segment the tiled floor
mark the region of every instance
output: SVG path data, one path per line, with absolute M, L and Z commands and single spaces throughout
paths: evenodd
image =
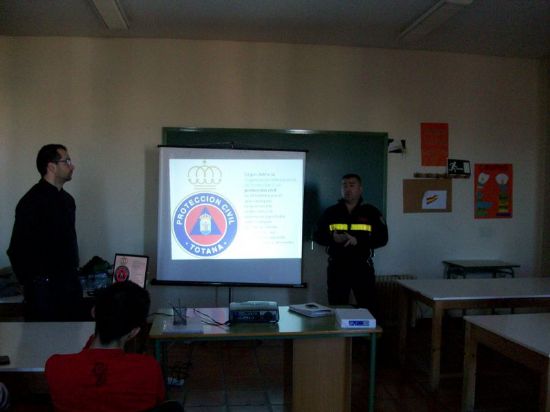
M 285 379 L 284 344 L 281 340 L 248 342 L 212 342 L 172 345 L 168 350 L 169 375 L 176 382 L 183 380 L 183 386 L 169 386 L 169 397 L 180 401 L 184 404 L 186 412 L 282 412 L 291 410 L 289 382 Z M 429 348 L 430 320 L 421 320 L 412 332 L 408 345 L 412 361 L 402 368 L 397 364 L 396 341 L 395 332 L 387 328 L 378 345 L 375 410 L 386 412 L 425 412 L 440 411 L 449 412 L 460 411 L 462 379 L 461 375 L 464 332 L 461 318 L 446 321 L 443 346 L 442 369 L 443 376 L 439 390 L 434 393 L 428 392 L 426 371 Z M 487 412 L 523 412 L 536 410 L 539 381 L 532 372 L 489 351 L 481 348 L 479 352 L 479 362 L 476 410 Z M 355 339 L 353 343 L 352 412 L 362 412 L 367 410 L 368 400 L 369 342 L 363 339 Z M 12 410 L 17 412 L 26 411 L 49 411 L 43 402 L 20 400 Z

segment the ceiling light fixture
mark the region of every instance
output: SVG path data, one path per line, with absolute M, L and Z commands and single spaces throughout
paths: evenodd
M 111 30 L 128 30 L 128 24 L 122 8 L 117 0 L 91 0 L 107 27 Z
M 400 33 L 399 39 L 408 42 L 413 42 L 418 40 L 441 25 L 455 14 L 473 2 L 473 0 L 440 0 L 408 26 Z

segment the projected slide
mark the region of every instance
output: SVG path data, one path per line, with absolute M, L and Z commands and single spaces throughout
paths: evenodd
M 159 229 L 159 243 L 157 273 L 157 280 L 189 282 L 222 283 L 296 284 L 301 283 L 302 232 L 305 153 L 299 152 L 181 148 L 161 147 L 160 152 Z

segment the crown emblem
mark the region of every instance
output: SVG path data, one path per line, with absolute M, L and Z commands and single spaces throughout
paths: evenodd
M 220 169 L 216 166 L 208 165 L 206 160 L 203 160 L 203 164 L 191 167 L 188 171 L 188 179 L 189 183 L 200 189 L 209 188 L 213 188 L 221 182 L 222 178 L 222 173 Z

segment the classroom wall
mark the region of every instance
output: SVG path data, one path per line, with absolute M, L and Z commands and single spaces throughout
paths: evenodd
M 547 189 L 545 144 L 548 125 L 548 63 L 532 60 L 429 52 L 281 44 L 141 39 L 27 38 L 0 37 L 0 178 L 3 190 L 0 214 L 0 268 L 9 264 L 6 254 L 17 201 L 38 178 L 34 164 L 36 152 L 44 143 L 59 142 L 66 144 L 76 165 L 73 181 L 65 186 L 77 201 L 77 223 L 82 265 L 96 254 L 110 261 L 116 252 L 151 255 L 154 265 L 156 252 L 157 145 L 161 143 L 161 127 L 178 126 L 369 131 L 388 132 L 390 137 L 407 140 L 407 154 L 388 154 L 387 220 L 390 228 L 390 242 L 374 258 L 379 274 L 412 274 L 425 278 L 442 277 L 442 259 L 481 258 L 505 259 L 520 264 L 519 276 L 548 275 L 547 252 L 543 254 L 544 227 L 548 227 L 541 190 Z M 444 172 L 443 168 L 420 167 L 420 122 L 448 122 L 450 156 L 478 163 L 513 163 L 514 173 L 514 215 L 512 219 L 475 220 L 473 208 L 474 187 L 472 179 L 453 180 L 453 213 L 403 214 L 402 181 L 417 172 Z M 307 300 L 325 301 L 324 285 L 326 257 L 321 247 L 305 244 L 304 249 L 304 279 L 309 285 L 308 289 L 232 288 L 232 300 L 273 299 L 282 304 Z M 226 304 L 229 291 L 225 288 L 201 287 L 152 287 L 156 306 L 180 296 L 191 306 Z M 335 201 L 339 196 L 339 175 L 324 183 L 333 187 Z

